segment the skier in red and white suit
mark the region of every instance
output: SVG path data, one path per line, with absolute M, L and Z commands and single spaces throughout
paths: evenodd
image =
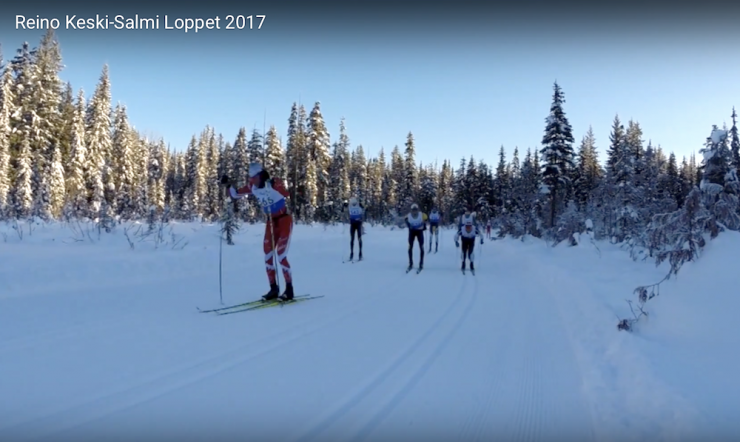
M 263 247 L 266 270 L 271 290 L 261 298 L 265 301 L 277 299 L 284 301 L 292 300 L 294 296 L 291 268 L 287 258 L 292 233 L 293 223 L 292 215 L 288 213 L 286 198 L 290 195 L 281 179 L 271 178 L 268 172 L 259 163 L 252 163 L 249 167 L 249 181 L 245 186 L 235 189 L 232 181 L 226 176 L 222 177 L 221 182 L 226 185 L 232 185 L 229 189 L 231 198 L 238 199 L 251 195 L 257 199 L 267 217 Z M 278 255 L 276 260 L 280 263 L 286 285 L 284 294 L 280 295 L 276 279 L 276 272 L 274 255 Z

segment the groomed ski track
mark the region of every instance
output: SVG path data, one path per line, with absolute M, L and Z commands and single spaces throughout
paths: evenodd
M 582 392 L 581 371 L 551 286 L 553 279 L 522 251 L 493 242 L 475 246 L 480 259 L 475 274 L 461 275 L 455 247 L 451 243 L 426 256 L 424 272 L 405 274 L 405 232 L 378 233 L 365 239 L 366 252 L 362 266 L 344 266 L 337 255 L 346 239 L 323 248 L 297 236 L 290 255 L 297 278 L 321 270 L 324 292 L 315 281 L 303 291 L 326 297 L 290 306 L 219 316 L 197 313 L 194 307 L 218 300 L 212 282 L 216 275 L 192 266 L 196 276 L 211 278 L 209 288 L 180 283 L 177 290 L 166 289 L 168 283 L 129 285 L 116 296 L 129 295 L 127 308 L 117 309 L 116 303 L 96 317 L 93 311 L 70 320 L 45 312 L 57 322 L 35 332 L 31 330 L 0 340 L 0 374 L 4 380 L 14 379 L 17 394 L 26 391 L 28 396 L 0 399 L 0 440 L 82 440 L 94 436 L 111 441 L 176 437 L 207 440 L 256 439 L 297 442 L 342 440 L 351 441 L 419 440 L 434 441 L 515 441 L 594 440 L 591 406 Z M 14 298 L 3 306 L 17 315 L 33 315 Z M 264 290 L 264 276 L 260 268 L 250 271 L 258 291 Z M 259 254 L 259 238 L 238 252 Z M 52 311 L 59 300 L 46 305 L 39 299 L 35 310 Z M 232 268 L 248 266 L 234 254 Z M 237 283 L 231 283 L 229 293 L 233 299 Z M 135 292 L 150 286 L 147 296 Z M 35 366 L 33 376 L 23 368 Z M 310 272 L 300 266 L 317 265 Z

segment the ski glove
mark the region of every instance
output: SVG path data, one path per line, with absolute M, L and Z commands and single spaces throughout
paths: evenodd
M 455 244 L 456 248 L 459 248 L 459 242 L 457 241 L 455 241 Z
M 480 244 L 483 245 L 484 243 L 484 241 L 482 237 L 480 240 Z
M 224 176 L 223 174 L 220 180 L 220 183 L 223 185 L 229 185 L 231 182 L 228 176 L 224 174 Z

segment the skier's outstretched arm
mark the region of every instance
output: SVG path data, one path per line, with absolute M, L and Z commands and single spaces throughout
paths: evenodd
M 236 180 L 230 179 L 227 175 L 223 175 L 220 180 L 221 184 L 225 186 L 229 186 L 229 194 L 231 198 L 236 199 L 240 199 L 247 195 L 251 194 L 251 188 L 250 184 L 246 184 L 246 185 L 240 188 L 236 189 Z

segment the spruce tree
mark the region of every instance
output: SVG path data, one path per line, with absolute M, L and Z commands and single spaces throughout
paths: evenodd
M 553 97 L 550 113 L 546 120 L 547 124 L 542 141 L 543 146 L 541 150 L 543 165 L 543 181 L 549 187 L 550 204 L 549 226 L 554 227 L 559 204 L 561 200 L 567 198 L 570 184 L 570 175 L 574 167 L 574 161 L 575 153 L 572 146 L 574 140 L 571 127 L 565 115 L 563 108 L 565 101 L 561 87 L 555 82 Z
M 0 46 L 0 70 L 2 70 L 3 74 L 0 80 L 0 219 L 9 216 L 9 210 L 11 185 L 10 176 L 10 159 L 11 115 L 14 107 L 14 99 L 12 89 L 12 82 L 13 82 L 11 70 L 2 64 L 2 51 Z
M 267 132 L 265 142 L 265 165 L 273 177 L 286 178 L 285 155 L 282 146 L 282 144 L 275 126 L 271 126 Z
M 87 112 L 86 131 L 86 137 L 87 157 L 89 165 L 86 181 L 90 196 L 90 209 L 95 213 L 99 212 L 104 199 L 110 204 L 112 195 L 107 187 L 111 182 L 104 182 L 104 178 L 111 176 L 105 172 L 110 163 L 112 143 L 111 142 L 111 105 L 110 84 L 108 66 L 105 64 L 97 86 L 89 104 Z
M 733 106 L 732 119 L 732 126 L 730 130 L 730 147 L 732 154 L 732 165 L 740 175 L 740 137 L 738 136 L 737 119 L 737 115 L 734 107 Z
M 85 123 L 85 116 L 86 102 L 83 90 L 81 88 L 78 92 L 73 119 L 70 151 L 70 159 L 66 168 L 67 172 L 66 181 L 66 202 L 68 215 L 76 217 L 91 217 L 88 204 L 89 200 L 89 195 L 87 183 L 90 164 L 88 159 Z

